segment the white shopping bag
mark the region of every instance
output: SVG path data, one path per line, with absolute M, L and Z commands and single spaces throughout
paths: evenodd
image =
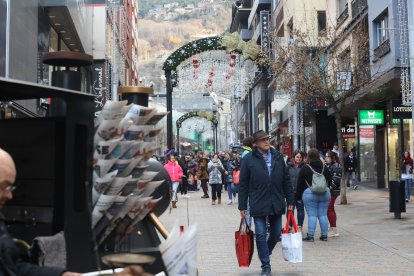
M 284 260 L 293 263 L 298 263 L 302 262 L 302 236 L 301 232 L 296 232 L 298 233 L 292 233 L 282 234 L 282 253 Z
M 298 231 L 295 219 L 292 211 L 289 211 L 285 229 L 283 230 L 281 243 L 282 247 L 282 253 L 284 260 L 293 263 L 298 263 L 302 262 L 302 233 Z M 289 233 L 289 225 L 290 221 L 292 221 L 294 233 Z

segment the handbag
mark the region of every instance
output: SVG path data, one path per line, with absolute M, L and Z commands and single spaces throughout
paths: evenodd
M 232 174 L 233 174 L 233 183 L 236 185 L 238 185 L 240 180 L 240 170 L 234 170 Z
M 254 250 L 254 232 L 250 229 L 248 225 L 245 217 L 243 217 L 240 223 L 239 230 L 235 232 L 235 244 L 236 254 L 239 266 L 240 267 L 249 267 L 251 262 Z
M 281 243 L 282 247 L 282 253 L 284 260 L 293 263 L 298 263 L 302 262 L 302 256 L 303 258 L 302 249 L 302 233 L 298 231 L 298 229 L 293 213 L 293 211 L 289 210 L 287 218 L 286 225 L 282 232 L 282 239 Z M 294 232 L 292 233 L 289 232 L 289 226 L 291 221 L 292 223 Z

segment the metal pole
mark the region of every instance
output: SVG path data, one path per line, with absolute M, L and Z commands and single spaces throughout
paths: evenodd
M 413 19 L 414 13 L 414 5 L 413 1 L 407 1 L 407 8 L 408 30 L 409 51 L 410 72 L 411 94 L 411 102 L 412 106 L 413 106 L 414 100 L 414 90 L 413 92 L 414 86 L 414 53 L 414 17 Z M 414 152 L 414 124 L 412 127 L 412 136 L 411 141 L 412 139 L 411 151 L 410 151 L 412 156 Z M 414 119 L 414 108 L 413 108 L 412 113 L 412 122 Z
M 170 150 L 173 146 L 173 133 L 172 112 L 172 95 L 173 89 L 171 81 L 171 70 L 167 69 L 165 70 L 166 82 L 166 102 L 168 114 L 167 115 L 167 146 Z

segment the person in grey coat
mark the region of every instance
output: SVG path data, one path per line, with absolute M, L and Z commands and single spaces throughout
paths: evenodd
M 254 141 L 254 149 L 244 157 L 241 163 L 240 176 L 239 205 L 237 205 L 243 219 L 247 209 L 247 201 L 249 201 L 250 207 L 250 215 L 254 218 L 256 246 L 262 269 L 261 275 L 270 275 L 271 271 L 270 260 L 270 256 L 281 234 L 282 224 L 282 216 L 285 212 L 287 202 L 289 210 L 293 210 L 295 199 L 287 168 L 281 153 L 270 147 L 269 135 L 261 129 L 253 135 Z M 268 220 L 270 227 L 269 235 L 267 238 L 266 227 L 266 220 Z
M 213 158 L 211 159 L 209 163 L 208 162 L 207 170 L 209 174 L 209 185 L 211 186 L 212 194 L 212 205 L 215 205 L 215 201 L 218 200 L 218 204 L 221 204 L 221 200 L 222 180 L 222 175 L 226 173 L 220 160 L 218 157 L 218 154 L 214 154 Z

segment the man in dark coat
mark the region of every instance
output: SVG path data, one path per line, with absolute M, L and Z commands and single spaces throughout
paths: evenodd
M 243 218 L 245 216 L 247 208 L 247 201 L 249 201 L 250 207 L 250 214 L 254 219 L 256 244 L 262 270 L 261 275 L 270 275 L 271 271 L 270 260 L 270 256 L 281 234 L 282 222 L 282 215 L 285 213 L 287 201 L 289 211 L 293 209 L 295 199 L 288 172 L 282 155 L 277 151 L 270 147 L 269 135 L 261 129 L 253 135 L 254 141 L 254 147 L 251 153 L 246 155 L 241 163 L 240 176 L 239 204 L 237 204 Z M 269 237 L 266 239 L 266 220 L 268 220 L 270 227 Z
M 15 276 L 80 276 L 83 274 L 65 271 L 66 269 L 49 267 L 42 267 L 23 261 L 19 254 L 19 250 L 8 233 L 4 220 L 4 216 L 0 212 L 0 275 Z M 10 155 L 4 150 L 0 149 L 0 209 L 3 208 L 5 203 L 13 197 L 12 192 L 14 188 L 13 186 L 16 176 L 16 171 L 14 162 Z M 143 273 L 142 268 L 137 266 L 129 266 L 124 271 L 114 274 L 118 276 L 131 276 L 148 275 Z

